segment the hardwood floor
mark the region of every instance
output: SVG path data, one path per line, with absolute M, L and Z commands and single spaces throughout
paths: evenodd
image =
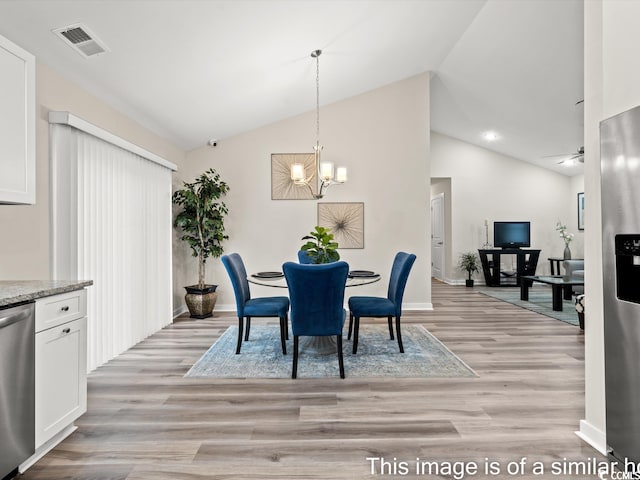
M 525 478 L 584 479 L 598 476 L 575 474 L 576 470 L 606 459 L 574 435 L 584 414 L 584 338 L 580 328 L 498 301 L 468 288 L 434 283 L 432 312 L 404 313 L 403 323 L 421 323 L 477 372 L 478 378 L 448 378 L 442 379 L 350 378 L 346 363 L 347 378 L 291 379 L 183 379 L 188 369 L 236 318 L 230 313 L 206 320 L 182 318 L 89 375 L 88 412 L 77 422 L 78 430 L 23 475 L 23 480 L 80 479 L 174 480 L 179 479 L 353 479 L 390 478 Z M 437 462 L 438 475 L 424 467 L 424 473 L 414 470 L 424 462 Z M 544 462 L 544 474 L 533 476 L 534 462 Z M 563 476 L 552 472 L 553 461 L 560 470 L 572 468 L 572 473 Z M 493 462 L 501 473 L 485 473 L 486 463 Z M 507 473 L 521 463 L 525 465 L 524 475 Z M 472 469 L 475 462 L 479 472 L 460 473 L 460 467 Z M 369 461 L 369 457 L 385 458 L 384 473 L 379 461 Z

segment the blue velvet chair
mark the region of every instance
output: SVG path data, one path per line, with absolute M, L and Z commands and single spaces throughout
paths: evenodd
M 286 356 L 286 340 L 288 336 L 288 314 L 290 303 L 288 297 L 279 296 L 273 297 L 251 298 L 250 290 L 245 267 L 240 255 L 235 253 L 220 257 L 230 277 L 235 294 L 238 320 L 238 336 L 236 354 L 240 354 L 242 341 L 244 317 L 246 321 L 246 329 L 244 333 L 244 340 L 248 341 L 252 317 L 278 317 L 280 321 L 280 331 L 282 351 Z
M 350 297 L 348 302 L 350 313 L 348 337 L 350 340 L 353 328 L 353 354 L 356 354 L 358 345 L 359 321 L 361 317 L 387 317 L 390 335 L 390 339 L 394 340 L 392 317 L 396 318 L 396 334 L 400 352 L 404 354 L 401 332 L 401 325 L 402 301 L 407 280 L 412 267 L 416 259 L 416 255 L 403 252 L 398 252 L 395 257 L 392 268 L 388 288 L 387 298 L 367 296 L 356 296 Z
M 299 250 L 298 253 L 298 259 L 300 264 L 313 264 L 313 259 L 309 256 L 307 252 L 303 250 Z
M 290 262 L 283 264 L 283 271 L 288 285 L 291 303 L 291 312 L 290 317 L 294 343 L 293 348 L 293 359 L 292 378 L 297 378 L 297 371 L 299 344 L 299 336 L 336 336 L 340 376 L 345 379 L 342 345 L 342 332 L 346 316 L 344 308 L 344 294 L 349 267 L 346 262 L 340 261 L 326 264 L 301 264 Z

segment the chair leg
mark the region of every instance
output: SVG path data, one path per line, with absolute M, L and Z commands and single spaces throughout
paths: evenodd
M 289 340 L 289 328 L 288 313 L 286 313 L 285 316 L 285 339 L 288 340 Z
M 353 321 L 354 317 L 352 312 L 350 310 L 349 321 L 348 335 L 347 340 L 351 339 L 353 325 Z
M 353 346 L 352 353 L 355 354 L 357 353 L 358 342 L 359 330 L 359 322 L 360 318 L 359 317 L 355 317 L 354 325 L 353 338 Z
M 398 342 L 400 353 L 404 353 L 404 351 L 401 333 L 401 329 L 400 316 L 396 317 L 396 331 Z
M 240 353 L 243 334 L 243 317 L 238 317 L 238 338 L 237 343 L 236 354 Z
M 245 336 L 244 340 L 247 341 L 249 340 L 249 336 L 251 324 L 251 317 L 245 317 L 247 318 L 246 325 Z
M 344 365 L 343 357 L 342 342 L 342 335 L 338 335 L 336 336 L 337 342 L 337 347 L 339 366 L 340 373 L 340 377 L 343 379 L 345 378 Z
M 292 380 L 297 378 L 297 374 L 298 352 L 298 345 L 299 337 L 294 335 L 293 354 Z
M 388 316 L 388 326 L 391 340 L 394 340 L 393 326 L 392 323 L 392 316 Z
M 286 321 L 285 317 L 280 317 L 280 332 L 282 351 L 283 355 L 286 355 L 286 343 L 285 338 L 286 332 L 285 334 L 286 325 Z

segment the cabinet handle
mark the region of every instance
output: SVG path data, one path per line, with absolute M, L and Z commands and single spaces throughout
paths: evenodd
M 71 332 L 71 329 L 70 328 L 66 328 L 61 331 L 65 334 L 67 334 Z
M 69 306 L 63 306 L 61 309 L 61 311 L 65 312 L 69 311 Z

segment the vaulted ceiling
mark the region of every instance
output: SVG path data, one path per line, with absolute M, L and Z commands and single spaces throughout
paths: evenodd
M 315 108 L 315 63 L 309 53 L 320 48 L 320 104 L 328 104 L 427 71 L 431 72 L 431 129 L 568 175 L 581 172 L 581 166 L 568 167 L 557 164 L 562 157 L 544 158 L 549 155 L 575 152 L 583 142 L 583 72 L 583 0 L 150 0 L 0 0 L 0 34 L 35 54 L 39 61 L 187 151 L 204 145 L 212 138 L 220 140 Z M 80 22 L 110 50 L 106 53 L 87 58 L 76 52 L 51 31 Z M 490 143 L 482 137 L 486 131 L 495 131 L 498 138 Z

